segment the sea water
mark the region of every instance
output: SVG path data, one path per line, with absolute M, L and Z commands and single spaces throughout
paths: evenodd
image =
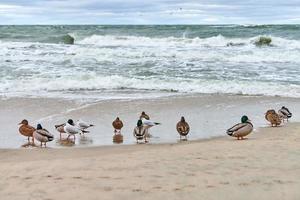
M 130 99 L 159 97 L 169 95 L 180 95 L 188 93 L 258 95 L 292 97 L 300 97 L 300 25 L 254 25 L 250 26 L 234 25 L 148 26 L 99 26 L 88 25 L 84 26 L 0 26 L 0 97 L 46 97 L 94 100 L 105 99 Z M 271 42 L 267 44 L 259 44 L 260 38 L 270 38 Z M 68 37 L 74 38 L 74 44 L 69 44 Z

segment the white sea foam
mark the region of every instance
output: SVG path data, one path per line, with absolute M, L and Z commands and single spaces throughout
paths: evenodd
M 271 46 L 258 47 L 254 44 L 260 36 L 248 38 L 227 38 L 221 35 L 207 38 L 178 38 L 174 37 L 156 38 L 136 36 L 93 35 L 80 40 L 75 35 L 75 45 L 22 42 L 10 42 L 0 41 L 0 94 L 9 96 L 38 95 L 51 96 L 77 96 L 87 98 L 91 96 L 107 98 L 113 97 L 132 98 L 142 97 L 146 93 L 155 93 L 155 96 L 164 95 L 168 92 L 187 93 L 216 93 L 281 96 L 300 97 L 300 71 L 299 67 L 300 61 L 300 41 L 270 36 L 272 40 Z
M 69 79 L 59 79 L 51 80 L 37 79 L 17 82 L 13 81 L 1 84 L 0 90 L 2 94 L 8 94 L 22 93 L 24 90 L 33 94 L 39 95 L 43 96 L 49 92 L 59 92 L 57 91 L 66 92 L 71 91 L 74 93 L 82 94 L 82 97 L 88 98 L 88 93 L 79 93 L 85 90 L 92 92 L 97 90 L 101 93 L 110 92 L 114 91 L 120 93 L 130 90 L 137 94 L 136 97 L 143 93 L 147 95 L 147 91 L 175 92 L 180 93 L 205 93 L 209 94 L 216 93 L 248 95 L 258 95 L 296 97 L 300 97 L 300 85 L 280 85 L 272 83 L 265 83 L 249 81 L 216 81 L 190 80 L 178 78 L 174 80 L 146 79 L 129 78 L 118 76 L 106 76 L 104 77 L 94 76 L 87 79 L 79 76 L 75 76 Z M 64 97 L 63 93 L 61 97 Z M 135 96 L 132 95 L 133 99 Z
M 124 36 L 102 35 L 93 35 L 75 42 L 78 44 L 83 44 L 105 46 L 175 46 L 186 45 L 190 47 L 194 46 L 195 47 L 202 47 L 200 46 L 209 47 L 226 47 L 231 44 L 242 45 L 254 45 L 254 42 L 260 37 L 265 35 L 259 35 L 255 37 L 247 38 L 231 38 L 225 37 L 221 35 L 205 38 L 198 38 L 200 37 L 191 38 L 181 37 L 183 38 L 173 37 L 166 37 L 162 38 L 156 37 L 133 36 Z M 272 45 L 280 47 L 293 48 L 300 48 L 300 40 L 292 40 L 268 35 L 266 36 L 272 38 Z

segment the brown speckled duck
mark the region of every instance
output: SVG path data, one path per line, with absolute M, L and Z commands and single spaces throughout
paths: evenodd
M 272 127 L 273 127 L 274 124 L 275 127 L 280 125 L 281 124 L 281 120 L 279 116 L 276 112 L 275 110 L 271 109 L 267 111 L 265 115 L 265 119 L 270 122 Z
M 22 126 L 19 127 L 19 132 L 24 136 L 28 137 L 28 142 L 30 139 L 31 136 L 32 138 L 32 142 L 34 142 L 33 132 L 35 131 L 35 128 L 33 127 L 28 124 L 28 120 L 24 119 L 21 123 L 18 124 Z
M 182 137 L 186 137 L 184 138 L 187 139 L 187 136 L 190 130 L 189 124 L 186 122 L 184 117 L 181 117 L 181 120 L 177 123 L 176 128 L 178 132 L 180 135 L 180 140 Z
M 140 119 L 144 119 L 143 118 L 147 120 L 151 120 L 150 119 L 149 115 L 148 115 L 143 111 L 140 116 Z
M 67 123 L 63 123 L 65 124 L 55 125 L 55 129 L 60 133 L 60 139 L 63 138 L 61 137 L 62 133 L 66 133 L 64 129 L 64 128 L 66 124 Z
M 119 118 L 118 116 L 112 123 L 112 127 L 113 126 L 115 130 L 114 129 L 114 133 L 118 133 L 119 132 L 120 133 L 123 126 L 123 123 Z

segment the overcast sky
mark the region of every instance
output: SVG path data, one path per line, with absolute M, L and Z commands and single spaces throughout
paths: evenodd
M 300 0 L 0 0 L 0 24 L 290 24 L 300 24 Z

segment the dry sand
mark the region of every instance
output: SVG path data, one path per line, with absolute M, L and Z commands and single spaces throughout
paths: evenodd
M 0 150 L 0 200 L 11 199 L 15 200 L 22 199 L 90 199 L 131 199 L 165 199 L 203 199 L 208 200 L 213 199 L 248 200 L 259 199 L 286 200 L 300 199 L 300 123 L 290 123 L 283 127 L 275 128 L 263 128 L 249 136 L 247 140 L 238 141 L 230 137 L 223 137 L 215 139 L 190 142 L 182 142 L 178 144 L 150 144 L 81 148 L 55 149 L 34 149 Z

